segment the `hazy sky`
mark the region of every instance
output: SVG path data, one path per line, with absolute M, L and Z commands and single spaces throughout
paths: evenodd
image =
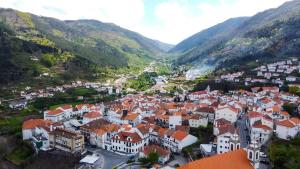
M 77 19 L 96 19 L 105 22 L 111 22 L 126 28 L 140 33 L 150 38 L 156 39 L 168 43 L 175 44 L 197 32 L 233 17 L 244 16 L 250 16 L 267 9 L 277 7 L 289 0 L 0 0 L 0 7 L 11 8 L 40 15 L 53 17 L 64 20 Z

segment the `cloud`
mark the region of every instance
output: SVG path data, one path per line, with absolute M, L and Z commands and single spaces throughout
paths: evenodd
M 38 15 L 49 16 L 63 20 L 78 19 L 96 19 L 105 22 L 111 22 L 131 30 L 136 31 L 148 37 L 170 43 L 175 44 L 197 32 L 233 17 L 246 16 L 250 16 L 267 9 L 277 7 L 285 2 L 290 0 L 214 0 L 213 4 L 211 0 L 202 0 L 197 2 L 186 0 L 166 0 L 162 1 L 144 0 L 60 0 L 0 0 L 0 7 L 13 8 L 19 10 L 33 13 Z M 151 13 L 146 15 L 145 11 L 149 2 L 154 3 L 154 10 L 149 12 Z
M 11 8 L 32 13 L 39 15 L 55 17 L 63 20 L 86 19 L 96 19 L 105 22 L 111 22 L 127 28 L 135 28 L 136 24 L 142 22 L 144 15 L 144 5 L 143 0 L 130 0 L 130 2 L 122 0 L 0 0 L 0 6 L 2 7 Z
M 182 1 L 169 1 L 160 3 L 156 8 L 155 13 L 156 16 L 162 23 L 158 29 L 160 31 L 151 32 L 145 34 L 150 35 L 155 38 L 164 40 L 171 43 L 177 43 L 182 40 L 204 29 L 212 26 L 222 22 L 230 18 L 242 16 L 250 16 L 254 15 L 259 12 L 263 11 L 270 8 L 274 8 L 279 6 L 285 2 L 290 0 L 237 0 L 233 1 L 227 0 L 221 0 L 217 3 L 212 4 L 208 2 L 201 2 L 197 4 L 193 4 L 185 3 L 188 1 Z M 196 9 L 190 10 L 195 7 L 196 5 Z

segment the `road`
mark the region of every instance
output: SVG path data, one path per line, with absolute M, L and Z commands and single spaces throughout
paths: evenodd
M 240 136 L 241 146 L 243 148 L 247 147 L 248 143 L 247 145 L 247 139 L 248 131 L 246 131 L 246 115 L 244 114 L 241 119 L 238 119 L 237 122 L 237 128 L 238 128 L 240 132 Z

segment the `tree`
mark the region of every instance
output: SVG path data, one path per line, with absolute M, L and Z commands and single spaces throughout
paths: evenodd
M 289 93 L 296 94 L 298 94 L 299 90 L 300 89 L 296 86 L 290 86 L 289 89 Z
M 147 155 L 149 156 L 145 158 L 141 158 L 140 161 L 141 163 L 145 165 L 146 164 L 151 164 L 151 165 L 158 162 L 159 156 L 160 155 L 156 152 L 151 152 Z
M 297 107 L 298 106 L 292 103 L 287 103 L 282 106 L 283 110 L 287 111 L 291 116 L 297 116 L 297 111 L 296 113 Z
M 300 150 L 299 152 L 300 146 L 300 137 L 297 137 L 290 141 L 285 141 L 277 139 L 278 138 L 273 139 L 272 143 L 269 147 L 268 153 L 269 151 L 269 157 L 271 161 L 273 169 L 294 169 L 299 168 L 300 164 Z
M 148 159 L 149 163 L 153 164 L 158 162 L 159 156 L 159 154 L 155 152 L 150 152 L 148 155 Z

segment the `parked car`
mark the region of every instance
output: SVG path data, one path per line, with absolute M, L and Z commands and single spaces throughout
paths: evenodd
M 267 156 L 264 152 L 260 152 L 260 157 L 265 158 L 267 158 Z

